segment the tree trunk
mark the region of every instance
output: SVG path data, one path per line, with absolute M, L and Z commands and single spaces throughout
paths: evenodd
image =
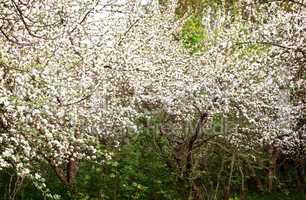
M 77 158 L 75 158 L 72 156 L 71 156 L 67 164 L 67 181 L 69 185 L 70 190 L 73 192 L 74 192 L 76 188 L 75 187 L 75 182 L 77 171 Z M 80 137 L 80 128 L 77 126 L 75 129 L 74 135 L 76 139 L 79 139 Z
M 66 165 L 62 166 L 57 165 L 57 164 L 53 158 L 49 158 L 48 161 L 51 167 L 61 182 L 61 183 L 67 187 L 68 187 L 71 192 L 75 193 L 76 188 L 75 187 L 75 182 L 77 171 L 77 160 L 71 156 L 68 161 Z M 75 138 L 80 138 L 80 131 L 79 127 L 76 127 L 75 132 Z M 66 174 L 65 172 L 66 170 Z
M 240 196 L 240 200 L 245 200 L 245 192 L 246 190 L 245 185 L 244 174 L 242 169 L 240 165 L 239 168 L 239 169 L 241 176 L 241 187 Z
M 230 172 L 227 186 L 226 187 L 224 194 L 224 200 L 229 200 L 230 196 L 230 189 L 232 177 L 234 168 L 235 160 L 235 154 L 232 155 L 232 156 L 230 168 Z
M 273 188 L 273 179 L 275 178 L 277 163 L 277 161 L 279 153 L 277 149 L 272 144 L 268 146 L 269 161 L 270 161 L 268 172 L 268 192 L 272 192 Z
M 262 192 L 263 190 L 263 185 L 261 181 L 257 176 L 255 171 L 253 167 L 250 167 L 251 173 L 251 177 L 254 179 L 256 186 L 257 189 Z

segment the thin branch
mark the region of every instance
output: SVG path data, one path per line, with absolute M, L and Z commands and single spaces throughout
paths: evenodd
M 33 37 L 39 38 L 43 38 L 43 36 L 39 36 L 33 33 L 32 32 L 29 27 L 24 18 L 24 16 L 21 10 L 14 0 L 11 0 L 14 5 L 14 7 L 15 7 L 22 22 L 24 26 L 29 34 L 30 35 Z
M 258 2 L 259 4 L 263 4 L 275 2 L 291 2 L 291 3 L 299 5 L 305 8 L 306 8 L 306 4 L 303 3 L 295 0 L 270 0 L 270 1 L 268 0 L 266 1 L 262 1 Z M 257 4 L 257 2 L 253 3 L 250 3 L 245 6 L 248 6 Z
M 95 8 L 98 4 L 99 2 L 99 0 L 98 0 L 93 7 L 89 9 L 78 23 L 70 32 L 71 33 L 75 31 L 77 29 L 78 25 L 80 25 L 85 22 L 88 17 L 90 14 Z
M 298 1 L 292 0 L 286 0 L 288 1 L 299 5 L 305 8 L 306 8 L 306 4 L 302 3 Z
M 0 31 L 2 34 L 6 39 L 8 41 L 15 44 L 25 46 L 30 46 L 30 44 L 26 43 L 20 43 L 19 41 L 15 40 L 14 40 L 10 38 L 9 37 L 3 30 L 2 27 L 3 29 L 2 25 L 0 28 Z
M 248 42 L 243 42 L 233 44 L 235 45 L 245 45 L 258 44 L 269 45 L 277 47 L 288 50 L 292 50 L 297 52 L 301 52 L 301 53 L 305 54 L 305 50 L 304 52 L 302 48 L 295 48 L 286 46 L 272 42 L 264 41 L 250 41 Z
M 138 18 L 139 19 L 135 20 L 136 21 L 129 26 L 129 27 L 120 38 L 118 42 L 118 46 L 120 46 L 123 41 L 128 33 L 129 33 L 134 26 L 138 23 L 140 19 Z
M 85 100 L 90 98 L 93 94 L 98 88 L 98 86 L 99 86 L 101 82 L 97 83 L 99 84 L 96 84 L 95 88 L 88 94 L 82 98 L 76 101 L 70 103 L 64 104 L 61 106 L 65 106 L 65 107 L 80 103 Z
M 208 117 L 208 113 L 204 112 L 205 113 L 202 113 L 196 125 L 195 131 L 194 133 L 189 140 L 187 148 L 187 154 L 186 159 L 185 170 L 184 174 L 186 177 L 190 177 L 189 176 L 192 171 L 193 165 L 193 160 L 192 162 L 193 157 L 192 152 L 193 151 L 195 142 L 197 139 L 203 125 L 207 119 Z
M 197 123 L 196 126 L 194 134 L 191 139 L 190 142 L 193 143 L 194 143 L 197 138 L 204 123 L 208 116 L 209 115 L 205 112 L 206 113 L 201 114 L 200 118 Z

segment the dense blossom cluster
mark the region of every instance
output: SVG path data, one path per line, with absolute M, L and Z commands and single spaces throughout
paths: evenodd
M 34 162 L 44 160 L 53 165 L 60 165 L 74 159 L 94 159 L 96 151 L 95 144 L 101 138 L 123 134 L 127 130 L 138 130 L 134 120 L 141 116 L 152 116 L 159 113 L 164 113 L 172 117 L 178 124 L 195 119 L 199 112 L 206 112 L 212 117 L 217 114 L 236 122 L 237 128 L 229 131 L 231 142 L 238 146 L 251 141 L 242 141 L 245 135 L 253 137 L 254 144 L 277 144 L 289 153 L 293 151 L 297 141 L 302 143 L 305 138 L 305 125 L 296 130 L 296 125 L 305 110 L 305 103 L 300 100 L 294 101 L 294 91 L 305 88 L 305 79 L 297 76 L 298 72 L 305 67 L 306 9 L 293 3 L 288 12 L 278 1 L 253 8 L 249 5 L 248 9 L 254 9 L 255 22 L 245 20 L 242 15 L 233 21 L 230 16 L 224 16 L 218 25 L 210 22 L 215 18 L 204 11 L 203 23 L 209 34 L 204 42 L 205 50 L 191 55 L 176 38 L 185 19 L 177 20 L 175 14 L 175 2 L 168 3 L 169 8 L 161 12 L 156 1 L 78 1 L 74 0 L 62 1 L 29 1 L 25 2 L 11 0 L 0 4 L 1 48 L 0 55 L 0 168 L 14 167 L 21 175 L 29 174 Z M 256 11 L 266 14 L 257 15 Z

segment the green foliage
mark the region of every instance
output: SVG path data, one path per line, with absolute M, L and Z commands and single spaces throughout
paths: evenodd
M 203 3 L 205 7 L 209 7 L 215 9 L 220 9 L 222 7 L 223 3 L 223 1 L 221 0 L 204 0 Z
M 183 16 L 191 10 L 193 14 L 200 15 L 203 9 L 205 4 L 203 3 L 206 1 L 202 0 L 178 0 L 178 6 L 176 8 L 176 12 L 175 12 L 178 17 L 182 17 Z
M 114 155 L 113 159 L 105 162 L 104 164 L 100 165 L 92 163 L 83 163 L 80 167 L 77 179 L 78 196 L 73 198 L 80 200 L 91 199 L 96 199 L 115 200 L 113 199 L 123 200 L 127 199 L 140 200 L 159 199 L 170 200 L 180 199 L 177 190 L 175 182 L 175 176 L 171 173 L 152 146 L 152 135 L 145 131 L 143 131 L 137 136 L 131 139 L 130 143 L 123 145 Z
M 223 120 L 224 120 L 220 114 L 215 114 L 213 117 L 212 126 L 212 130 L 217 133 L 220 133 L 224 127 L 223 126 Z
M 292 192 L 290 193 L 276 193 L 266 194 L 250 193 L 246 198 L 246 200 L 301 200 L 306 198 L 305 194 L 303 193 L 296 192 Z
M 182 42 L 184 47 L 188 49 L 191 53 L 195 53 L 199 51 L 203 48 L 203 43 L 206 39 L 207 37 L 207 33 L 203 26 L 199 17 L 193 16 L 187 20 L 183 26 L 181 36 Z
M 9 199 L 9 196 L 12 196 L 14 192 L 13 193 L 14 189 L 17 189 L 18 191 L 16 194 L 15 198 L 18 199 L 34 200 L 43 199 L 43 196 L 40 191 L 36 189 L 36 188 L 29 179 L 26 178 L 19 187 L 15 187 L 16 180 L 17 176 L 15 172 L 11 169 L 6 169 L 8 170 L 1 170 L 0 173 L 0 199 L 4 200 Z
M 130 144 L 126 145 L 118 152 L 116 162 L 112 164 L 110 171 L 112 172 L 113 176 L 109 177 L 116 182 L 117 193 L 109 194 L 108 193 L 109 199 L 115 199 L 115 197 L 119 199 L 169 199 L 180 199 L 178 197 L 173 183 L 175 182 L 174 178 L 163 162 L 153 148 L 151 142 L 153 138 L 148 132 L 142 131 Z
M 263 44 L 259 44 L 253 43 L 255 44 L 250 44 L 246 46 L 246 47 L 242 49 L 240 56 L 241 59 L 254 55 L 263 55 L 269 51 L 271 47 L 271 45 Z
M 44 163 L 36 166 L 38 172 L 42 174 L 46 179 L 47 186 L 53 194 L 59 194 L 62 200 L 123 200 L 127 199 L 138 200 L 184 200 L 188 191 L 188 180 L 184 182 L 179 178 L 179 174 L 169 168 L 161 155 L 154 146 L 155 137 L 152 129 L 148 128 L 140 131 L 138 135 L 131 139 L 129 143 L 122 145 L 120 149 L 114 153 L 113 158 L 102 163 L 88 162 L 80 162 L 78 171 L 76 191 L 72 193 L 60 183 L 52 170 Z M 209 162 L 205 168 L 200 168 L 193 172 L 194 180 L 200 185 L 204 183 L 207 197 L 213 197 L 217 191 L 217 198 L 221 198 L 223 190 L 227 185 L 230 168 L 231 157 L 228 153 L 217 147 L 210 146 L 206 149 L 202 149 L 203 153 Z M 280 190 L 285 192 L 267 194 L 255 193 L 256 188 L 252 188 L 252 182 L 249 182 L 249 193 L 246 197 L 246 200 L 296 200 L 305 199 L 302 193 L 295 193 L 294 176 L 294 168 L 290 167 L 287 174 L 281 173 L 277 174 L 279 180 L 285 184 L 281 186 Z M 17 194 L 17 199 L 24 200 L 39 200 L 44 199 L 49 200 L 33 185 L 29 179 L 25 179 L 24 183 Z M 0 173 L 0 190 L 3 196 L 0 199 L 7 199 L 10 176 L 16 176 L 12 170 L 7 170 Z M 239 166 L 243 167 L 243 163 L 235 163 L 231 186 L 231 194 L 239 193 L 242 179 L 237 168 Z M 264 180 L 266 175 L 265 171 L 258 168 L 258 177 Z M 213 122 L 216 126 L 222 122 L 221 116 L 214 116 Z M 253 179 L 245 174 L 245 183 Z M 239 195 L 231 196 L 231 200 L 239 200 Z M 160 144 L 166 148 L 169 144 L 161 142 Z M 236 151 L 229 146 L 226 146 L 227 150 Z M 104 152 L 103 147 L 101 146 L 99 151 Z M 237 159 L 246 159 L 246 157 L 239 158 L 237 153 Z M 161 119 L 151 119 L 155 122 Z M 285 181 L 291 181 L 287 185 Z M 218 189 L 216 189 L 218 183 Z

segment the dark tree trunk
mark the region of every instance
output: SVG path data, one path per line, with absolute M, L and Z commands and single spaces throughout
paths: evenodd
M 298 177 L 297 178 L 297 183 L 299 192 L 304 192 L 305 190 L 305 164 L 304 160 L 300 160 L 296 168 Z
M 270 164 L 269 162 L 268 177 L 268 191 L 271 192 L 272 192 L 273 188 L 273 180 L 275 177 L 277 165 L 277 161 L 279 154 L 278 150 L 272 145 L 274 144 L 270 144 L 268 147 L 268 152 L 269 158 Z

